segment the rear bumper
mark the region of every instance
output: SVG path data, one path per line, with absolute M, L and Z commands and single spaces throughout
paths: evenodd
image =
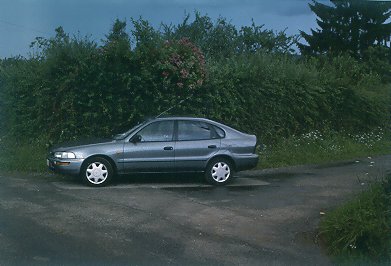
M 47 165 L 50 170 L 61 174 L 78 175 L 80 172 L 81 166 L 83 162 L 83 159 L 61 159 L 50 157 L 48 158 L 47 159 Z
M 259 160 L 259 156 L 256 154 L 252 154 L 250 155 L 237 156 L 234 158 L 236 169 L 237 171 L 248 170 L 249 170 L 257 166 Z

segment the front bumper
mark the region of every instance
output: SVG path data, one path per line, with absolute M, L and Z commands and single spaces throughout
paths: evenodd
M 74 175 L 78 175 L 80 172 L 81 167 L 84 160 L 85 159 L 61 159 L 52 157 L 48 157 L 47 160 L 47 165 L 49 169 L 57 173 L 64 174 Z

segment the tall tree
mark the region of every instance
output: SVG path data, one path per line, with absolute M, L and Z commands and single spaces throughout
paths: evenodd
M 299 44 L 299 48 L 303 54 L 313 54 L 334 53 L 347 52 L 356 57 L 362 57 L 363 53 L 371 46 L 388 46 L 391 33 L 391 23 L 387 22 L 391 14 L 391 2 L 387 1 L 349 0 L 329 0 L 333 5 L 327 5 L 314 1 L 308 5 L 317 16 L 318 29 L 311 29 L 311 35 L 301 31 L 301 35 L 308 44 Z

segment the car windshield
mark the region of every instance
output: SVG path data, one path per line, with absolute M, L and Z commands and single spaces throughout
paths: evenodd
M 144 122 L 138 124 L 129 130 L 123 133 L 117 134 L 113 136 L 113 139 L 116 140 L 121 140 L 123 139 L 130 134 L 136 130 L 141 126 L 145 124 L 145 120 Z

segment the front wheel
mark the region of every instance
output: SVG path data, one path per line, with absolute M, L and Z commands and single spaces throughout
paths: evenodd
M 84 165 L 81 171 L 81 176 L 84 183 L 90 186 L 98 187 L 107 185 L 111 180 L 114 173 L 112 165 L 106 159 L 98 157 L 88 159 L 88 160 Z
M 226 159 L 222 158 L 216 158 L 211 161 L 208 165 L 205 172 L 205 177 L 207 182 L 213 185 L 224 185 L 230 182 L 232 179 L 234 172 L 234 170 L 230 161 Z

